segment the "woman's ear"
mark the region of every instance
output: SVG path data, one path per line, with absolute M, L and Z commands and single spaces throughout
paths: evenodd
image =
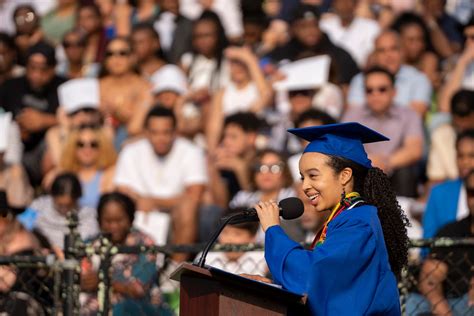
M 345 187 L 351 182 L 352 178 L 353 172 L 351 168 L 346 167 L 340 172 L 339 177 L 341 184 Z

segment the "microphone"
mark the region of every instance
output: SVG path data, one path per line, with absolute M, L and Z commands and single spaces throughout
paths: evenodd
M 280 211 L 280 216 L 284 219 L 288 220 L 295 219 L 299 217 L 303 214 L 304 210 L 304 204 L 299 198 L 293 197 L 282 199 L 278 204 Z M 250 208 L 246 210 L 236 214 L 232 214 L 221 219 L 223 222 L 232 217 L 229 224 L 237 224 L 245 222 L 259 221 L 256 209 L 254 208 Z
M 222 231 L 227 224 L 237 224 L 250 221 L 259 221 L 258 216 L 255 208 L 250 208 L 245 211 L 230 215 L 222 218 L 222 222 L 218 229 L 214 233 L 206 245 L 196 265 L 202 268 L 204 267 L 206 257 L 210 249 L 215 242 Z M 280 214 L 283 218 L 288 220 L 298 218 L 303 214 L 304 210 L 304 204 L 299 198 L 291 197 L 281 200 L 278 205 L 280 209 Z

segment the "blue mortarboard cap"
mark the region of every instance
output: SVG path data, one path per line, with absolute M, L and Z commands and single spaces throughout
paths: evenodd
M 357 163 L 367 168 L 372 168 L 371 162 L 362 144 L 383 141 L 387 141 L 390 139 L 383 135 L 357 122 L 350 122 L 346 123 L 331 124 L 301 128 L 290 129 L 287 131 L 310 142 L 303 152 L 315 152 L 342 157 Z

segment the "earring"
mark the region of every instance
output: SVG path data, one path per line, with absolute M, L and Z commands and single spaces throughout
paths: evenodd
M 344 200 L 346 196 L 345 187 L 343 187 L 342 190 L 341 197 L 341 201 L 343 201 Z

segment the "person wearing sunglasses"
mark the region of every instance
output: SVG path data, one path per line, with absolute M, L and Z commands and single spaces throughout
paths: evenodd
M 93 62 L 87 62 L 85 54 L 86 50 L 87 39 L 83 33 L 78 29 L 73 29 L 67 32 L 66 32 L 62 40 L 62 48 L 64 49 L 65 59 L 59 61 L 56 70 L 57 73 L 67 78 L 96 77 L 99 73 L 100 64 Z
M 115 145 L 117 150 L 127 137 L 136 135 L 142 131 L 144 118 L 152 102 L 151 87 L 150 83 L 134 71 L 135 62 L 132 56 L 132 46 L 128 39 L 117 37 L 109 42 L 106 48 L 105 58 L 102 68 L 103 73 L 100 76 L 100 90 L 101 104 L 100 108 L 105 117 L 106 121 L 112 125 L 115 129 Z
M 79 201 L 81 207 L 86 207 L 96 208 L 101 194 L 113 190 L 112 180 L 114 175 L 114 167 L 117 156 L 111 139 L 104 129 L 99 127 L 84 126 L 72 131 L 67 138 L 62 156 L 56 174 L 60 171 L 72 172 L 76 174 L 81 183 L 82 191 L 82 195 Z
M 380 67 L 374 67 L 367 70 L 364 75 L 365 81 L 365 90 L 366 106 L 362 109 L 349 109 L 341 120 L 345 122 L 358 122 L 383 133 L 391 139 L 390 143 L 366 145 L 366 150 L 374 166 L 381 168 L 389 177 L 394 189 L 398 196 L 417 197 L 417 184 L 418 176 L 416 167 L 423 155 L 423 128 L 420 116 L 412 108 L 396 106 L 394 100 L 396 93 L 394 76 L 387 70 Z
M 271 149 L 267 149 L 258 153 L 254 161 L 250 166 L 251 190 L 242 190 L 238 192 L 230 202 L 229 205 L 232 208 L 248 208 L 259 201 L 268 201 L 272 200 L 279 201 L 288 197 L 297 196 L 292 186 L 293 183 L 289 168 L 286 160 L 280 152 Z M 295 239 L 302 240 L 302 235 L 298 234 L 298 222 L 284 221 L 284 227 L 288 230 L 290 235 Z M 261 243 L 265 242 L 263 232 L 259 230 L 256 241 Z

